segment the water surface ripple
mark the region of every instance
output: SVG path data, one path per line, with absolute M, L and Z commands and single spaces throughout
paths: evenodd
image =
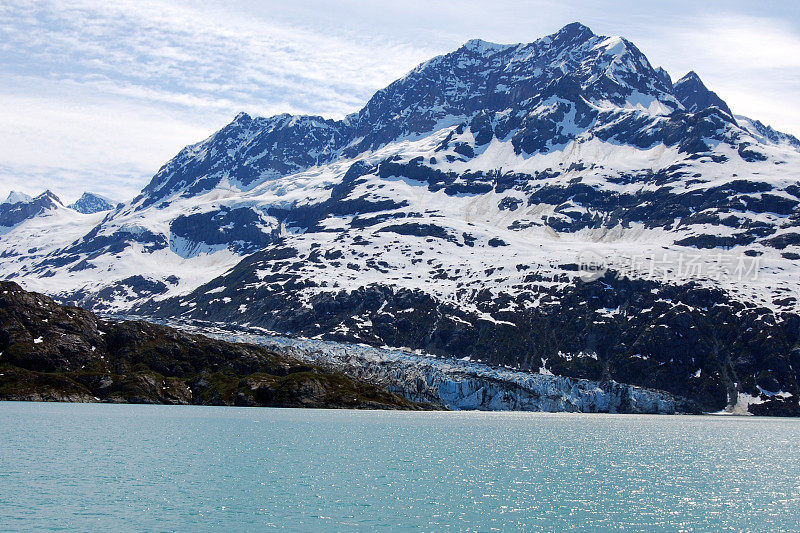
M 460 412 L 435 413 L 340 411 L 284 409 L 0 402 L 0 530 L 242 530 L 461 529 L 488 530 L 797 530 L 800 517 L 800 421 L 789 419 L 675 416 Z

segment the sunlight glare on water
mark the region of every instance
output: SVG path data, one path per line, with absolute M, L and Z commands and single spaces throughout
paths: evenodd
M 78 404 L 0 403 L 0 530 L 60 529 L 256 530 L 285 528 L 294 530 L 389 529 L 610 529 L 795 530 L 800 512 L 800 421 L 791 419 L 673 416 L 450 412 L 438 413 Z

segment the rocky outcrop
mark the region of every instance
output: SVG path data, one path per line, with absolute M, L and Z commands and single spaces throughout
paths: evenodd
M 91 214 L 110 210 L 114 209 L 114 204 L 108 199 L 100 195 L 89 192 L 84 192 L 80 198 L 74 203 L 69 205 L 69 207 L 80 213 L 87 214 Z
M 563 288 L 518 289 L 516 294 L 501 298 L 484 292 L 477 313 L 451 302 L 442 302 L 421 291 L 399 290 L 376 283 L 358 290 L 322 292 L 305 301 L 295 296 L 304 286 L 301 277 L 292 273 L 293 265 L 281 274 L 279 291 L 268 285 L 257 287 L 256 271 L 269 281 L 265 266 L 279 261 L 262 253 L 252 256 L 257 263 L 236 269 L 183 301 L 161 300 L 146 311 L 166 317 L 179 317 L 225 323 L 231 307 L 240 306 L 240 320 L 272 331 L 340 342 L 411 348 L 449 358 L 468 358 L 501 367 L 506 365 L 532 373 L 543 367 L 556 375 L 595 381 L 613 381 L 663 391 L 692 400 L 702 411 L 713 412 L 735 408 L 739 393 L 748 394 L 760 403 L 748 406 L 751 413 L 798 416 L 800 393 L 800 319 L 796 314 L 780 313 L 734 301 L 724 292 L 691 284 L 675 285 L 627 278 L 611 272 L 592 282 L 577 281 Z M 530 273 L 530 284 L 543 283 Z M 238 291 L 241 286 L 252 287 L 247 291 Z
M 59 198 L 48 190 L 33 199 L 20 193 L 12 193 L 5 202 L 0 203 L 0 227 L 9 228 L 17 225 L 27 220 L 37 216 L 46 211 L 58 208 L 63 206 Z
M 36 401 L 102 401 L 106 402 L 338 408 L 419 409 L 420 405 L 378 387 L 259 346 L 228 342 L 141 321 L 106 321 L 84 309 L 59 305 L 44 295 L 25 291 L 13 282 L 0 282 L 0 399 Z
M 800 146 L 796 138 L 737 115 L 693 73 L 674 83 L 626 38 L 598 36 L 581 24 L 572 25 L 528 44 L 503 45 L 473 40 L 453 52 L 429 60 L 374 95 L 360 111 L 341 120 L 285 115 L 263 118 L 241 114 L 210 138 L 186 148 L 162 168 L 138 197 L 104 215 L 76 220 L 74 210 L 46 219 L 40 215 L 0 231 L 0 275 L 99 312 L 225 323 L 338 342 L 401 347 L 535 373 L 541 368 L 566 378 L 658 389 L 694 401 L 703 411 L 740 410 L 762 414 L 800 414 L 800 303 L 797 278 L 800 255 Z M 582 267 L 602 265 L 608 276 L 585 283 Z

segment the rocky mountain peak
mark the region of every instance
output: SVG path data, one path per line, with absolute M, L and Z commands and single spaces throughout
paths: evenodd
M 509 47 L 513 45 L 505 45 L 487 41 L 479 38 L 468 40 L 460 49 L 477 53 L 489 53 L 498 51 Z
M 696 72 L 691 71 L 675 82 L 673 86 L 673 92 L 687 110 L 694 113 L 702 111 L 711 107 L 717 107 L 732 117 L 733 113 L 725 102 L 714 92 L 708 89 Z
M 33 201 L 45 202 L 55 205 L 63 207 L 63 203 L 58 196 L 54 194 L 51 190 L 48 189 L 33 199 Z
M 193 196 L 220 187 L 248 190 L 257 184 L 335 160 L 339 156 L 353 157 L 399 140 L 419 137 L 447 127 L 470 123 L 476 115 L 485 115 L 491 127 L 510 132 L 525 126 L 517 122 L 524 116 L 538 115 L 540 120 L 554 123 L 546 129 L 553 132 L 554 145 L 562 144 L 576 135 L 557 135 L 558 130 L 576 132 L 586 129 L 599 109 L 605 112 L 636 112 L 663 117 L 684 106 L 673 92 L 671 80 L 663 69 L 655 69 L 633 43 L 619 36 L 598 36 L 581 23 L 572 23 L 552 34 L 526 44 L 499 44 L 473 38 L 455 51 L 426 61 L 387 87 L 376 92 L 361 110 L 340 121 L 309 116 L 279 115 L 267 118 L 254 117 L 240 112 L 231 123 L 201 143 L 186 148 L 162 168 L 134 202 L 139 210 L 176 195 Z M 700 89 L 692 90 L 685 83 L 687 107 L 701 107 Z M 525 145 L 540 150 L 547 144 L 544 139 Z
M 595 36 L 591 29 L 579 22 L 574 22 L 566 25 L 553 35 L 553 37 L 571 41 L 587 40 Z
M 9 195 L 9 199 L 18 201 L 10 202 L 8 200 L 0 205 L 0 227 L 9 228 L 29 219 L 40 215 L 45 212 L 50 210 L 64 207 L 60 199 L 50 190 L 47 190 L 34 198 L 20 193 L 13 192 Z
M 84 192 L 78 200 L 68 206 L 76 211 L 85 214 L 90 214 L 99 212 L 112 210 L 114 207 L 114 203 L 107 198 L 100 195 L 89 192 Z
M 690 71 L 677 81 L 676 84 L 691 83 L 699 84 L 704 85 L 698 74 L 694 70 Z
M 535 108 L 547 98 L 553 97 L 578 107 L 588 102 L 596 106 L 643 110 L 665 115 L 682 106 L 672 94 L 669 79 L 652 67 L 645 56 L 629 41 L 621 37 L 598 36 L 585 26 L 575 22 L 553 34 L 527 44 L 501 45 L 475 39 L 453 52 L 429 60 L 375 94 L 353 120 L 355 141 L 344 150 L 347 155 L 354 155 L 404 137 L 418 135 L 470 119 L 477 113 L 523 113 Z M 553 93 L 553 86 L 563 89 Z
M 4 204 L 27 203 L 33 200 L 33 197 L 19 191 L 12 190 L 7 197 L 2 203 Z
M 200 196 L 215 189 L 249 191 L 255 187 L 345 157 L 354 158 L 397 141 L 418 139 L 445 128 L 469 126 L 472 134 L 459 142 L 478 143 L 470 148 L 461 148 L 465 158 L 493 139 L 512 141 L 515 153 L 545 153 L 582 137 L 595 137 L 645 149 L 660 142 L 684 151 L 702 152 L 708 148 L 703 138 L 725 141 L 727 128 L 736 126 L 727 105 L 692 72 L 674 84 L 663 68 L 654 68 L 640 50 L 624 37 L 597 35 L 581 23 L 572 23 L 552 34 L 525 44 L 498 44 L 474 38 L 456 50 L 425 62 L 374 95 L 361 110 L 338 122 L 320 117 L 283 114 L 265 118 L 239 113 L 232 122 L 202 142 L 185 148 L 162 168 L 132 204 L 137 211 L 156 205 L 169 205 L 170 198 Z M 721 113 L 681 119 L 696 121 L 697 125 L 664 123 L 677 109 L 696 114 L 712 107 Z

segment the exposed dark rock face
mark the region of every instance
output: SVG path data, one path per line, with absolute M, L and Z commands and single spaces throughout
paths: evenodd
M 360 111 L 340 120 L 284 115 L 262 118 L 242 114 L 204 141 L 187 147 L 162 168 L 138 197 L 118 207 L 94 227 L 71 223 L 62 240 L 42 222 L 0 228 L 0 273 L 24 283 L 35 281 L 63 301 L 110 313 L 210 321 L 382 346 L 408 347 L 457 358 L 467 356 L 495 365 L 664 389 L 712 411 L 748 404 L 751 412 L 792 414 L 798 412 L 798 261 L 800 257 L 800 141 L 748 118 L 735 115 L 694 73 L 674 83 L 625 38 L 597 36 L 582 24 L 573 24 L 528 44 L 503 45 L 477 40 L 424 63 L 373 96 Z M 588 251 L 632 263 L 629 275 L 579 283 L 581 253 Z M 657 260 L 667 252 L 680 259 L 664 277 L 635 262 Z M 726 276 L 715 268 L 744 258 L 751 269 Z
M 421 406 L 380 388 L 254 345 L 230 343 L 141 321 L 105 321 L 84 309 L 59 305 L 44 295 L 24 291 L 13 282 L 0 282 L 0 399 L 44 401 L 103 401 L 108 402 L 338 408 L 415 409 Z
M 0 227 L 12 227 L 38 215 L 47 210 L 56 208 L 62 205 L 60 199 L 48 190 L 40 195 L 27 201 L 7 202 L 0 203 Z
M 82 196 L 74 203 L 69 205 L 69 207 L 83 214 L 91 214 L 111 210 L 115 207 L 109 200 L 96 194 L 88 192 L 84 192 Z
M 242 254 L 251 253 L 263 248 L 275 238 L 276 229 L 254 210 L 245 207 L 232 209 L 222 207 L 218 210 L 209 212 L 178 216 L 171 224 L 171 250 L 185 257 L 192 256 L 204 247 L 212 247 L 222 245 Z
M 578 282 L 563 289 L 541 288 L 493 298 L 487 291 L 479 309 L 498 319 L 494 322 L 417 290 L 400 289 L 375 284 L 353 291 L 321 292 L 305 303 L 294 299 L 283 287 L 303 288 L 307 282 L 287 274 L 275 277 L 282 285 L 263 285 L 244 294 L 234 287 L 251 286 L 260 264 L 272 262 L 271 256 L 256 254 L 245 264 L 188 297 L 150 304 L 141 311 L 163 316 L 180 316 L 202 320 L 229 322 L 231 307 L 248 303 L 239 320 L 275 331 L 346 342 L 361 342 L 379 346 L 406 346 L 449 357 L 460 357 L 537 372 L 543 366 L 554 374 L 594 380 L 610 380 L 666 391 L 694 402 L 703 410 L 711 413 L 735 406 L 741 393 L 755 397 L 760 404 L 750 406 L 752 413 L 793 416 L 800 414 L 800 317 L 790 313 L 777 314 L 765 308 L 751 307 L 730 300 L 724 292 L 688 284 L 680 286 L 623 278 L 610 274 L 591 283 Z M 502 311 L 511 303 L 516 304 L 519 311 Z M 208 294 L 210 288 L 233 287 Z M 548 293 L 536 306 L 532 300 Z M 220 298 L 233 299 L 227 305 Z
M 711 107 L 717 107 L 733 117 L 733 114 L 727 104 L 714 92 L 709 90 L 695 72 L 691 71 L 674 84 L 673 89 L 675 95 L 688 111 L 693 112 L 701 111 Z

